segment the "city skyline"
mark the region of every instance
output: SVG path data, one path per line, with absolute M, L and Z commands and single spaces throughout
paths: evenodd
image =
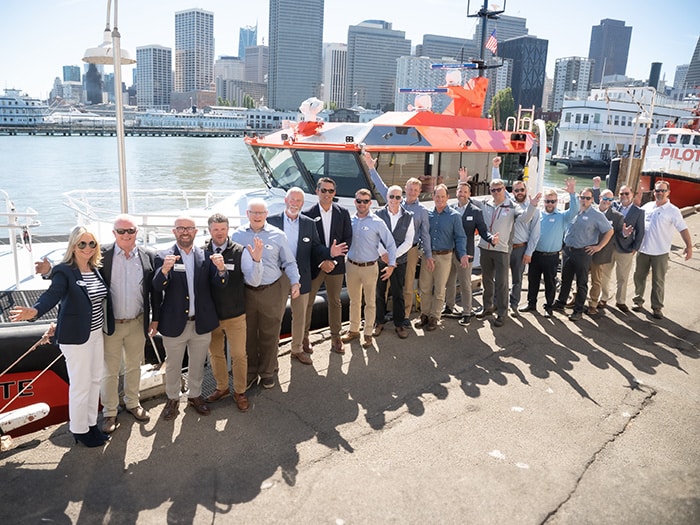
M 548 77 L 552 78 L 556 59 L 571 56 L 587 57 L 592 27 L 605 18 L 621 20 L 633 28 L 626 75 L 641 80 L 648 78 L 651 62 L 663 62 L 661 77 L 672 84 L 676 66 L 689 63 L 698 40 L 698 30 L 695 17 L 682 15 L 685 2 L 671 0 L 660 10 L 657 2 L 625 0 L 612 3 L 601 0 L 590 0 L 584 8 L 574 8 L 571 4 L 554 0 L 508 0 L 506 15 L 526 18 L 529 34 L 549 41 L 546 70 Z M 0 87 L 21 89 L 34 97 L 47 98 L 55 77 L 61 77 L 63 65 L 81 65 L 82 52 L 100 41 L 106 12 L 106 2 L 91 0 L 36 0 L 32 2 L 16 2 L 3 6 L 0 21 L 0 41 L 6 51 L 0 58 Z M 174 48 L 174 12 L 197 7 L 214 12 L 215 56 L 238 54 L 239 27 L 258 24 L 258 43 L 268 44 L 268 0 L 244 3 L 209 0 L 159 0 L 137 3 L 132 0 L 122 0 L 119 5 L 119 26 L 123 47 L 135 55 L 136 47 L 154 44 Z M 395 30 L 404 31 L 413 48 L 422 42 L 424 33 L 472 39 L 478 19 L 466 17 L 467 2 L 452 0 L 435 0 L 429 6 L 422 2 L 356 0 L 352 5 L 340 0 L 325 0 L 323 42 L 347 42 L 348 27 L 368 19 L 389 21 Z M 34 45 L 12 45 L 26 40 L 27 35 L 50 35 L 52 39 Z M 123 78 L 130 85 L 131 67 L 124 67 Z

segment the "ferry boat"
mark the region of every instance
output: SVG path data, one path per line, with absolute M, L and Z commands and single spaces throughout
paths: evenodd
M 693 117 L 683 127 L 664 127 L 657 132 L 652 143 L 648 147 L 642 168 L 640 185 L 643 192 L 650 192 L 658 180 L 665 180 L 669 182 L 672 193 L 672 202 L 679 207 L 694 206 L 700 203 L 700 105 L 693 110 Z
M 640 154 L 641 141 L 646 131 L 639 123 L 641 113 L 650 118 L 650 133 L 654 133 L 663 128 L 666 122 L 673 121 L 688 115 L 689 103 L 679 102 L 658 93 L 651 87 L 613 87 L 615 88 L 593 89 L 586 100 L 565 100 L 561 112 L 561 119 L 553 138 L 553 145 L 550 163 L 556 166 L 564 166 L 568 175 L 603 176 L 608 175 L 611 159 Z
M 4 95 L 0 96 L 0 131 L 11 133 L 13 129 L 25 127 L 35 127 L 50 122 L 49 115 L 50 111 L 49 107 L 38 99 L 23 95 L 20 90 L 12 89 L 4 89 Z

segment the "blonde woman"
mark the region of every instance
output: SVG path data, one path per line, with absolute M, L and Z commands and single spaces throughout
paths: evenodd
M 66 253 L 61 263 L 53 268 L 50 288 L 41 295 L 33 307 L 14 307 L 9 314 L 12 321 L 32 321 L 46 313 L 59 303 L 60 305 L 55 332 L 55 339 L 65 358 L 69 377 L 69 407 L 70 429 L 76 441 L 90 447 L 102 446 L 109 437 L 97 428 L 97 420 L 100 386 L 103 369 L 103 330 L 111 334 L 114 330 L 114 321 L 107 286 L 98 271 L 101 264 L 100 246 L 94 234 L 81 226 L 77 226 L 71 232 Z

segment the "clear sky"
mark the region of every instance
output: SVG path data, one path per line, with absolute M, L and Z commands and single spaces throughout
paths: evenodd
M 592 26 L 604 18 L 623 20 L 633 29 L 626 75 L 640 79 L 648 78 L 651 62 L 663 62 L 662 75 L 671 85 L 677 65 L 689 63 L 700 33 L 700 10 L 695 0 L 590 0 L 583 2 L 570 0 L 506 0 L 506 15 L 525 17 L 530 34 L 549 40 L 547 74 L 552 77 L 556 57 L 587 56 Z M 81 59 L 85 49 L 101 44 L 106 14 L 107 0 L 3 0 L 0 6 L 0 88 L 18 88 L 35 97 L 47 98 L 55 77 L 61 77 L 63 65 L 83 65 Z M 269 2 L 265 0 L 120 0 L 118 20 L 123 47 L 134 53 L 137 46 L 156 44 L 174 48 L 174 12 L 197 7 L 214 13 L 216 55 L 238 55 L 238 31 L 241 26 L 258 24 L 259 43 L 267 43 Z M 477 20 L 466 17 L 467 1 L 456 0 L 325 0 L 324 42 L 346 42 L 348 27 L 368 19 L 380 19 L 393 23 L 393 29 L 404 31 L 414 46 L 421 43 L 424 33 L 472 38 Z M 124 67 L 123 77 L 127 85 L 131 84 L 131 68 Z M 504 0 L 494 0 L 488 4 L 502 4 Z

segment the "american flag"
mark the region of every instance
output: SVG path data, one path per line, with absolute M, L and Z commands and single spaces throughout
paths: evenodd
M 491 34 L 487 41 L 486 40 L 485 48 L 489 50 L 494 54 L 497 54 L 497 40 L 495 35 L 496 31 L 495 29 L 494 29 Z

